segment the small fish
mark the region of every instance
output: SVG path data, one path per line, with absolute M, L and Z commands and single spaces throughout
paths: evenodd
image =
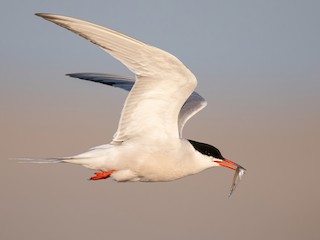
M 242 167 L 239 164 L 234 174 L 232 185 L 231 184 L 231 189 L 229 195 L 229 199 L 230 197 L 234 191 L 241 180 L 246 171 L 246 169 Z

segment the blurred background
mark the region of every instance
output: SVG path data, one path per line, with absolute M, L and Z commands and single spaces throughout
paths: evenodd
M 127 239 L 292 239 L 319 240 L 320 202 L 319 184 L 320 102 L 320 2 L 311 0 L 231 1 L 98 1 L 70 0 L 66 1 L 2 0 L 0 10 L 1 45 L 0 50 L 0 234 L 0 239 Z M 35 16 L 36 12 L 47 12 L 71 16 L 109 27 L 172 53 L 188 66 L 198 78 L 197 91 L 208 100 L 208 106 L 185 126 L 184 137 L 211 144 L 219 148 L 224 156 L 246 167 L 248 171 L 234 195 L 228 199 L 233 172 L 227 169 L 216 168 L 172 182 L 162 183 L 117 183 L 111 180 L 91 182 L 87 180 L 94 172 L 90 170 L 65 164 L 57 165 L 40 165 L 18 164 L 9 158 L 22 157 L 45 157 L 68 156 L 85 151 L 91 147 L 109 142 L 115 132 L 126 92 L 101 85 L 69 78 L 64 74 L 78 72 L 101 72 L 132 76 L 130 72 L 120 63 L 87 41 L 68 31 Z

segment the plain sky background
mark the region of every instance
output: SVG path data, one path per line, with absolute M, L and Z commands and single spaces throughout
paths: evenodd
M 320 134 L 320 1 L 303 0 L 237 1 L 93 1 L 74 0 L 64 1 L 2 0 L 0 4 L 0 151 L 0 239 L 163 239 L 302 239 L 315 240 L 320 238 L 319 148 Z M 132 75 L 121 64 L 87 41 L 66 30 L 35 16 L 36 12 L 49 12 L 75 17 L 109 27 L 172 53 L 188 66 L 198 78 L 198 91 L 208 100 L 208 106 L 188 123 L 183 134 L 187 138 L 206 142 L 218 147 L 226 157 L 246 167 L 249 171 L 231 199 L 227 198 L 234 172 L 227 169 L 215 168 L 174 182 L 164 183 L 117 183 L 111 180 L 91 182 L 87 180 L 94 172 L 77 166 L 66 165 L 38 165 L 18 164 L 8 159 L 14 157 L 40 157 L 67 156 L 82 152 L 93 146 L 109 142 L 115 130 L 126 92 L 101 85 L 69 78 L 63 74 L 77 72 L 103 72 L 126 75 Z

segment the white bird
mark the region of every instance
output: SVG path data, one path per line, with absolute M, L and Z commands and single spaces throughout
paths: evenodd
M 97 45 L 124 64 L 130 70 L 135 74 L 135 79 L 107 74 L 84 73 L 68 74 L 69 76 L 101 83 L 127 90 L 129 93 L 123 108 L 117 130 L 110 143 L 92 148 L 88 151 L 75 156 L 40 160 L 35 162 L 64 163 L 78 164 L 97 171 L 91 180 L 103 179 L 111 177 L 117 181 L 170 181 L 200 172 L 211 167 L 221 166 L 236 170 L 237 174 L 234 179 L 234 183 L 241 178 L 245 170 L 239 165 L 229 160 L 225 159 L 217 148 L 207 144 L 185 139 L 182 136 L 183 127 L 188 120 L 208 104 L 198 93 L 194 92 L 197 84 L 197 79 L 189 69 L 176 57 L 164 51 L 107 28 L 84 21 L 65 16 L 41 13 L 36 15 L 67 29 L 81 36 Z

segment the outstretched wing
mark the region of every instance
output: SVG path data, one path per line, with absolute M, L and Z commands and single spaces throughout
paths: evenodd
M 123 89 L 129 92 L 133 86 L 135 81 L 133 78 L 116 75 L 109 74 L 93 73 L 74 73 L 70 74 L 67 74 L 68 76 L 85 80 L 96 82 Z M 179 134 L 181 138 L 183 129 L 186 122 L 193 116 L 205 107 L 207 103 L 204 98 L 200 96 L 195 90 L 189 97 L 184 104 L 180 111 L 178 119 L 178 124 Z
M 142 137 L 148 141 L 165 141 L 168 139 L 179 138 L 178 121 L 178 116 L 181 108 L 196 87 L 197 81 L 195 77 L 189 69 L 174 56 L 162 50 L 146 44 L 127 36 L 107 28 L 81 20 L 63 16 L 51 14 L 36 14 L 39 16 L 71 31 L 91 41 L 120 61 L 136 74 L 136 81 L 125 102 L 121 115 L 117 131 L 113 139 L 113 143 L 122 142 L 132 138 Z

